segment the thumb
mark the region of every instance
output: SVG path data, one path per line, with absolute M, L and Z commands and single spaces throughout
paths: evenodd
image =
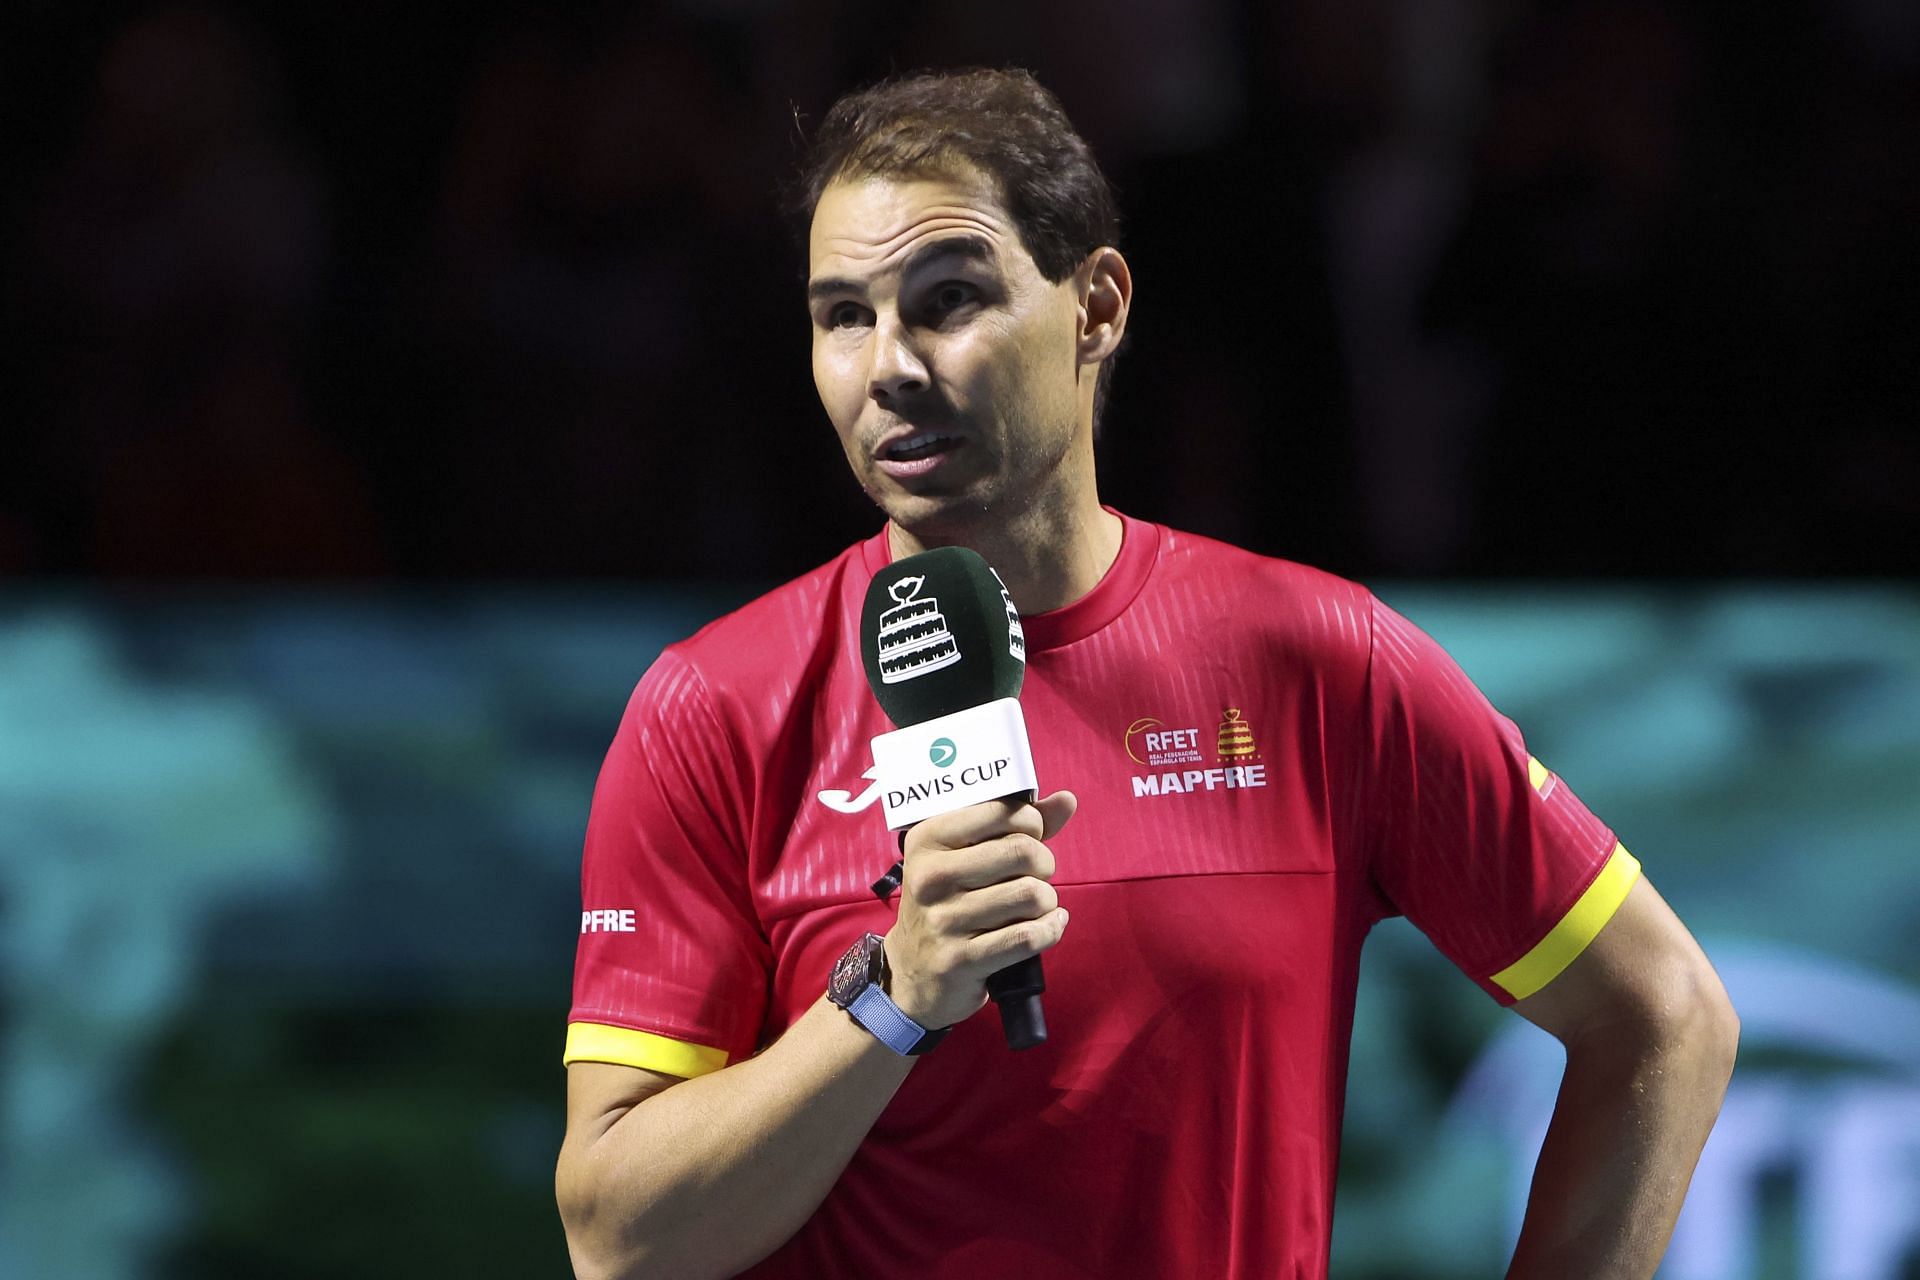
M 1044 841 L 1052 839 L 1062 829 L 1077 810 L 1078 804 L 1076 795 L 1070 791 L 1062 790 L 1036 801 L 1035 805 L 1043 819 L 1043 832 L 1040 838 Z

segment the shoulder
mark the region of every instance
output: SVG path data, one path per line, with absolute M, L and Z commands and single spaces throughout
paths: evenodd
M 821 666 L 849 652 L 849 628 L 857 622 L 859 604 L 871 573 L 865 564 L 865 543 L 856 543 L 830 561 L 707 623 L 689 637 L 666 647 L 642 683 L 692 685 L 713 707 L 745 700 L 766 706 L 768 699 L 790 698 L 800 685 L 821 674 Z
M 1375 597 L 1368 587 L 1315 566 L 1246 549 L 1206 536 L 1161 526 L 1161 548 L 1155 576 L 1161 591 L 1199 602 L 1222 625 L 1255 627 L 1277 641 L 1323 658 L 1344 657 L 1364 661 L 1371 647 Z
M 1251 575 L 1267 587 L 1303 597 L 1366 600 L 1372 593 L 1363 585 L 1323 569 L 1281 557 L 1264 554 L 1211 537 L 1160 525 L 1161 562 L 1175 573 L 1225 572 Z

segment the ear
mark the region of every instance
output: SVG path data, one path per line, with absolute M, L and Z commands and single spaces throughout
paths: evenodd
M 1081 364 L 1093 364 L 1102 361 L 1117 349 L 1123 337 L 1129 312 L 1132 288 L 1130 271 L 1120 251 L 1111 247 L 1102 247 L 1094 251 L 1080 268 L 1078 357 Z

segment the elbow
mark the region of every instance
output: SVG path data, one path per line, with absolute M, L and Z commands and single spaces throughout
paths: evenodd
M 570 1237 L 569 1242 L 569 1255 L 575 1280 L 644 1280 L 659 1273 L 649 1271 L 638 1265 L 626 1265 L 595 1257 L 577 1248 Z
M 568 1252 L 575 1280 L 650 1280 L 663 1273 L 649 1267 L 642 1257 L 618 1257 L 586 1247 L 570 1232 L 568 1238 Z
M 645 1246 L 618 1248 L 597 1247 L 569 1230 L 567 1236 L 569 1257 L 576 1280 L 701 1280 L 710 1275 L 716 1280 L 731 1273 L 705 1269 L 693 1262 L 664 1259 Z
M 1682 978 L 1669 986 L 1676 996 L 1663 1007 L 1659 1039 L 1694 1069 L 1694 1077 L 1702 1088 L 1711 1091 L 1716 1111 L 1731 1078 L 1737 1056 L 1740 1033 L 1740 1018 L 1717 974 L 1703 954 L 1696 953 L 1697 958 Z
M 1704 954 L 1692 947 L 1666 956 L 1663 962 L 1645 971 L 1642 980 L 1617 990 L 1602 1013 L 1581 1025 L 1571 1037 L 1564 1037 L 1570 1056 L 1594 1061 L 1633 1064 L 1633 1070 L 1657 1062 L 1663 1075 L 1716 1112 L 1730 1080 L 1738 1050 L 1741 1021 L 1722 983 Z
M 705 1259 L 679 1257 L 681 1250 L 674 1241 L 662 1238 L 646 1199 L 626 1199 L 616 1203 L 596 1184 L 589 1169 L 571 1166 L 564 1153 L 556 1177 L 556 1199 L 575 1280 L 700 1280 L 732 1273 L 714 1270 Z
M 578 1166 L 564 1150 L 556 1172 L 555 1187 L 556 1199 L 572 1269 L 575 1280 L 642 1280 L 650 1274 L 644 1249 L 634 1248 L 631 1231 L 621 1231 L 613 1209 L 597 1191 L 589 1171 Z
M 639 1265 L 627 1265 L 596 1257 L 579 1249 L 569 1237 L 569 1255 L 575 1280 L 643 1280 L 656 1274 Z
M 1703 1033 L 1707 1038 L 1718 1069 L 1720 1088 L 1723 1093 L 1734 1069 L 1737 1057 L 1740 1034 L 1740 1021 L 1738 1013 L 1716 975 L 1712 975 L 1712 995 L 1708 1017 L 1709 1029 Z
M 573 1275 L 578 1280 L 618 1280 L 621 1274 L 595 1244 L 593 1226 L 596 1214 L 593 1200 L 577 1173 L 569 1168 L 569 1161 L 563 1151 L 555 1182 L 556 1200 Z
M 576 1280 L 646 1280 L 661 1273 L 650 1265 L 647 1252 L 610 1239 L 607 1233 L 595 1230 L 591 1219 L 581 1216 L 578 1204 L 570 1207 L 563 1202 L 561 1213 L 565 1237 L 573 1274 Z
M 576 1280 L 629 1280 L 635 1273 L 614 1268 L 603 1259 L 596 1258 L 581 1249 L 573 1237 L 569 1234 L 568 1247 L 572 1273 Z

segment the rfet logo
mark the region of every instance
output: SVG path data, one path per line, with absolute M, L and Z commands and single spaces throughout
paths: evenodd
M 1157 766 L 1201 762 L 1203 758 L 1198 748 L 1199 732 L 1198 728 L 1171 728 L 1158 718 L 1149 716 L 1134 720 L 1125 733 L 1125 745 L 1128 756 L 1137 764 Z

